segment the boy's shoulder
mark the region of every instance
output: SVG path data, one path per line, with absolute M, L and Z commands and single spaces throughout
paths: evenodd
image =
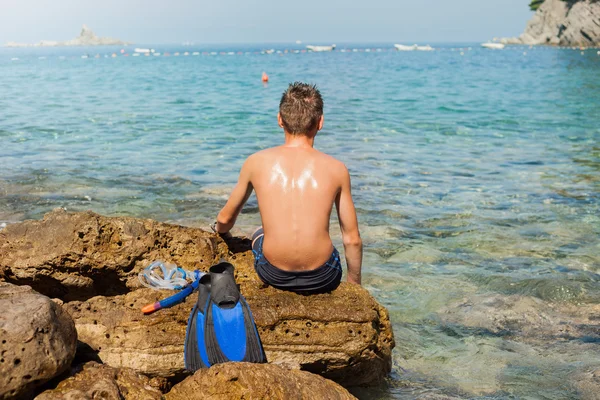
M 266 161 L 277 157 L 284 154 L 285 149 L 280 146 L 272 147 L 261 150 L 252 154 L 248 157 L 246 162 L 251 165 L 264 165 Z M 319 150 L 313 149 L 313 156 L 318 159 L 320 164 L 333 172 L 347 173 L 347 167 L 343 162 L 332 156 Z

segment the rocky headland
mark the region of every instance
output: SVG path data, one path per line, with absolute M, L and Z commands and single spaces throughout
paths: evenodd
M 93 398 L 93 393 L 103 392 L 110 398 L 140 399 L 157 398 L 235 398 L 353 398 L 342 386 L 367 385 L 381 381 L 391 370 L 391 351 L 395 344 L 388 313 L 364 288 L 344 283 L 335 291 L 324 295 L 302 296 L 266 287 L 255 274 L 249 239 L 234 238 L 226 242 L 216 235 L 197 229 L 126 217 L 109 218 L 89 212 L 77 213 L 56 210 L 39 221 L 28 221 L 10 225 L 0 231 L 0 301 L 8 312 L 0 314 L 1 351 L 0 374 L 5 381 L 0 387 L 0 399 L 32 398 L 35 394 L 42 399 Z M 141 307 L 173 293 L 143 288 L 136 277 L 151 261 L 162 260 L 189 269 L 205 270 L 222 257 L 235 265 L 237 282 L 251 307 L 270 365 L 236 363 L 215 367 L 188 377 L 183 364 L 183 345 L 188 315 L 196 300 L 194 294 L 182 303 L 147 316 L 142 314 Z
M 511 38 L 501 39 L 504 44 L 547 45 L 587 47 L 600 46 L 600 1 L 594 0 L 545 0 L 540 5 L 533 17 L 528 23 L 524 33 L 517 38 Z
M 119 46 L 132 44 L 118 39 L 99 37 L 87 26 L 83 25 L 82 29 L 79 36 L 71 40 L 62 42 L 56 41 L 43 40 L 35 44 L 28 44 L 12 42 L 9 42 L 4 46 L 9 47 L 47 47 L 70 46 Z

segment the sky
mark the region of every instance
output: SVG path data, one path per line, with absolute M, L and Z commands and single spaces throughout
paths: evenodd
M 306 0 L 299 1 L 279 0 L 30 0 L 0 0 L 0 45 L 10 41 L 28 43 L 35 43 L 41 40 L 69 40 L 79 35 L 82 24 L 87 24 L 98 36 L 115 38 L 141 44 L 181 43 L 188 42 L 212 44 L 225 43 L 289 43 L 300 40 L 306 43 L 324 44 L 339 43 L 426 43 L 486 41 L 496 37 L 519 36 L 532 14 L 528 6 L 529 0 Z

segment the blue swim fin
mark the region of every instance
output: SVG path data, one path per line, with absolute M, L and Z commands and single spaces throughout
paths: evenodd
M 184 347 L 184 360 L 185 368 L 189 371 L 195 371 L 201 368 L 206 368 L 210 366 L 206 350 L 206 346 L 204 340 L 205 334 L 206 314 L 206 310 L 209 302 L 211 286 L 211 278 L 208 273 L 200 278 L 198 286 L 198 299 L 189 317 L 188 322 Z
M 204 342 L 206 347 L 207 361 L 208 366 L 220 363 L 234 361 L 260 363 L 267 362 L 266 357 L 250 308 L 245 299 L 241 294 L 235 281 L 233 265 L 227 262 L 220 262 L 210 268 L 209 274 L 211 282 L 211 290 L 205 314 Z

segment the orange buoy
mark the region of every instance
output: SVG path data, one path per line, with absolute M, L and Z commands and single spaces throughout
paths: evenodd
M 267 72 L 263 72 L 262 75 L 262 82 L 268 82 L 269 80 L 269 78 L 267 74 L 265 73 Z

